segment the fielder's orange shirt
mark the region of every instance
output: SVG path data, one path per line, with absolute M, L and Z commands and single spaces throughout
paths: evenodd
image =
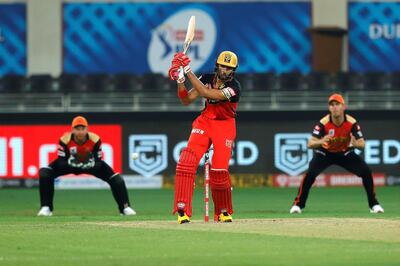
M 333 137 L 328 145 L 323 145 L 321 149 L 325 151 L 332 152 L 346 152 L 351 148 L 350 144 L 352 135 L 357 139 L 363 138 L 363 134 L 359 125 L 355 118 L 349 115 L 345 114 L 345 118 L 343 122 L 340 126 L 336 126 L 332 121 L 330 114 L 324 116 L 314 128 L 312 135 L 317 138 L 321 139 L 327 135 Z

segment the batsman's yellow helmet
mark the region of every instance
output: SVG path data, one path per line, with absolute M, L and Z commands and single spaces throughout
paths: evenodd
M 238 65 L 238 59 L 235 53 L 234 53 L 230 51 L 224 51 L 222 52 L 221 52 L 217 59 L 217 64 L 234 68 L 236 69 Z

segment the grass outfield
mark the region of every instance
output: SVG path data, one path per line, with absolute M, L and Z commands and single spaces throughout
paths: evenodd
M 54 217 L 35 217 L 38 207 L 38 190 L 0 190 L 0 265 L 194 265 L 375 265 L 400 265 L 400 187 L 377 188 L 377 196 L 385 210 L 385 214 L 375 215 L 369 213 L 363 188 L 312 188 L 307 208 L 303 214 L 294 216 L 287 214 L 296 192 L 296 189 L 237 189 L 233 191 L 235 212 L 233 224 L 202 223 L 202 190 L 196 191 L 194 202 L 194 220 L 192 224 L 179 225 L 170 213 L 173 197 L 173 190 L 130 190 L 131 201 L 138 215 L 134 217 L 123 217 L 119 216 L 110 191 L 105 190 L 73 191 L 56 191 Z

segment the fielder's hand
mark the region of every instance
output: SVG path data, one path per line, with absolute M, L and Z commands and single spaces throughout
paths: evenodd
M 328 148 L 331 141 L 332 137 L 328 135 L 325 135 L 321 140 L 321 146 L 324 148 Z

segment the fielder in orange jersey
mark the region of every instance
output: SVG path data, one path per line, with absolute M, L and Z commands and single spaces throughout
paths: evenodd
M 90 174 L 108 183 L 110 187 L 115 200 L 117 203 L 121 215 L 135 215 L 136 213 L 130 206 L 128 194 L 124 180 L 120 174 L 115 172 L 107 163 L 102 160 L 101 139 L 97 134 L 88 131 L 88 122 L 83 116 L 76 116 L 72 122 L 71 131 L 64 134 L 60 139 L 58 147 L 58 158 L 53 161 L 46 167 L 39 168 L 39 185 L 40 201 L 41 207 L 37 215 L 40 216 L 52 216 L 54 192 L 54 180 L 61 175 L 72 174 Z
M 241 90 L 240 84 L 234 77 L 238 64 L 237 56 L 233 52 L 225 51 L 216 58 L 215 73 L 203 75 L 198 78 L 192 71 L 189 65 L 190 60 L 184 53 L 176 53 L 172 61 L 172 65 L 169 71 L 169 76 L 172 80 L 176 80 L 178 85 L 178 95 L 183 105 L 188 105 L 200 97 L 206 98 L 204 109 L 192 124 L 192 128 L 187 147 L 183 149 L 176 168 L 175 191 L 173 213 L 178 213 L 178 223 L 189 223 L 192 215 L 192 200 L 196 171 L 200 160 L 212 143 L 214 150 L 209 176 L 213 202 L 214 202 L 214 220 L 221 222 L 232 222 L 232 216 L 233 211 L 232 204 L 231 183 L 228 168 L 232 149 L 236 134 L 236 109 L 240 98 Z M 187 91 L 185 84 L 185 76 L 193 86 L 192 90 Z M 179 75 L 179 70 L 182 66 L 185 75 Z
M 370 169 L 363 159 L 354 152 L 354 148 L 363 149 L 365 145 L 364 137 L 359 124 L 353 117 L 345 113 L 345 102 L 343 98 L 340 94 L 334 94 L 329 97 L 328 101 L 330 114 L 324 116 L 314 128 L 311 139 L 308 142 L 308 148 L 315 150 L 314 156 L 309 165 L 309 168 L 302 181 L 297 195 L 291 208 L 289 213 L 301 213 L 303 208 L 305 208 L 309 192 L 317 176 L 324 170 L 331 165 L 336 164 L 362 178 L 362 182 L 367 195 L 368 203 L 371 213 L 383 213 L 384 211 L 376 198 L 372 174 Z

